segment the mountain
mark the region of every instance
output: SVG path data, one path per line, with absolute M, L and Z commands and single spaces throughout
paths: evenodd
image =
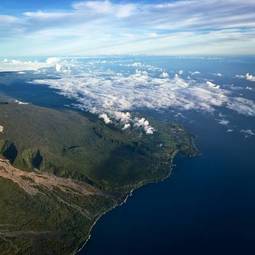
M 107 125 L 92 114 L 67 109 L 53 109 L 1 99 L 0 108 L 0 157 L 0 254 L 6 255 L 21 254 L 74 254 L 88 238 L 92 227 L 100 216 L 123 202 L 133 190 L 151 182 L 156 182 L 165 178 L 170 174 L 172 160 L 178 152 L 193 156 L 196 152 L 192 137 L 180 125 L 168 123 L 159 123 L 152 119 L 151 121 L 156 130 L 154 134 L 148 135 L 139 129 L 124 130 L 113 124 Z

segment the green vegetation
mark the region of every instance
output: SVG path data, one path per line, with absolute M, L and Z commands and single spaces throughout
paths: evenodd
M 176 124 L 152 123 L 157 130 L 154 135 L 146 135 L 138 130 L 123 131 L 115 126 L 107 126 L 93 115 L 69 110 L 57 110 L 30 105 L 21 105 L 14 103 L 0 104 L 0 124 L 4 129 L 0 136 L 0 153 L 1 157 L 9 160 L 12 165 L 23 171 L 43 174 L 49 174 L 50 178 L 56 176 L 66 178 L 70 178 L 75 182 L 83 183 L 96 190 L 95 194 L 83 195 L 69 187 L 69 192 L 55 186 L 51 189 L 41 186 L 28 176 L 21 177 L 26 184 L 20 185 L 1 175 L 1 171 L 6 171 L 5 167 L 0 163 L 0 254 L 8 255 L 12 254 L 72 254 L 88 237 L 90 229 L 97 218 L 124 200 L 131 190 L 135 189 L 147 183 L 163 179 L 169 175 L 171 162 L 176 153 L 180 151 L 189 155 L 196 153 L 191 136 Z M 24 187 L 31 182 L 41 191 L 31 195 Z

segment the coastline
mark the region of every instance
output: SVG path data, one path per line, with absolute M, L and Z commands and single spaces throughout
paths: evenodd
M 64 182 L 70 182 L 71 174 L 79 180 L 82 172 L 86 167 L 95 171 L 95 179 L 110 180 L 109 186 L 98 186 L 98 191 L 102 190 L 105 195 L 112 194 L 111 198 L 104 199 L 90 198 L 86 201 L 83 195 L 77 198 L 71 195 L 57 194 L 47 197 L 43 196 L 38 199 L 32 197 L 26 198 L 22 192 L 18 192 L 18 187 L 10 191 L 16 196 L 12 196 L 7 192 L 2 195 L 15 202 L 22 221 L 30 218 L 37 223 L 43 222 L 44 227 L 60 229 L 61 236 L 56 243 L 51 237 L 46 237 L 47 245 L 42 242 L 36 246 L 40 247 L 42 254 L 48 250 L 61 254 L 81 254 L 88 253 L 88 248 L 84 248 L 91 237 L 91 232 L 96 223 L 102 216 L 116 207 L 125 204 L 134 191 L 148 184 L 165 180 L 171 174 L 173 166 L 173 160 L 179 151 L 192 155 L 193 151 L 190 141 L 190 135 L 185 129 L 178 125 L 167 123 L 159 127 L 158 135 L 149 137 L 143 136 L 138 132 L 133 139 L 133 134 L 123 133 L 99 124 L 73 111 L 64 112 L 49 108 L 39 107 L 35 105 L 26 105 L 21 107 L 15 104 L 1 106 L 1 113 L 3 117 L 3 126 L 8 127 L 8 133 L 4 133 L 1 138 L 2 150 L 3 154 L 13 148 L 18 152 L 6 154 L 6 158 L 13 162 L 16 160 L 15 167 L 34 173 L 34 164 L 39 164 L 36 168 L 40 167 L 40 171 L 51 171 L 55 166 L 55 181 L 62 172 L 68 177 Z M 55 218 L 58 210 L 64 208 L 62 217 L 54 219 L 54 225 L 52 225 L 53 218 L 46 218 L 40 209 L 43 202 L 47 211 L 49 206 L 52 214 Z M 89 161 L 82 156 L 86 152 L 96 160 L 95 156 L 98 152 L 102 157 L 97 172 Z M 80 154 L 75 151 L 68 152 L 66 144 L 70 145 L 80 143 Z M 27 205 L 33 201 L 34 214 L 23 214 L 22 210 L 26 210 Z M 114 179 L 116 173 L 123 164 L 123 159 L 129 162 L 124 167 L 122 172 Z M 77 218 L 66 206 L 77 209 L 76 202 L 79 207 L 77 212 Z M 46 132 L 45 137 L 50 135 L 51 139 L 40 140 L 42 132 Z M 3 184 L 3 191 L 9 191 L 11 183 Z M 2 211 L 8 216 L 9 206 L 2 206 Z M 91 209 L 91 217 L 86 217 L 87 213 L 83 213 L 83 209 Z M 33 159 L 39 154 L 40 162 L 34 163 Z M 17 240 L 17 245 L 24 249 L 26 255 L 25 246 Z M 107 169 L 106 175 L 100 177 L 100 172 Z M 97 134 L 96 127 L 100 127 L 101 136 Z M 19 128 L 26 133 L 17 132 L 17 122 Z M 64 142 L 62 136 L 67 136 L 69 140 Z M 29 244 L 32 250 L 35 245 L 34 243 Z M 89 184 L 90 180 L 85 179 L 84 182 Z M 18 201 L 24 201 L 20 207 Z M 68 204 L 61 200 L 68 199 Z M 30 235 L 25 241 L 30 242 Z M 10 246 L 10 254 L 14 253 Z M 25 179 L 29 184 L 31 179 Z M 115 155 L 116 149 L 120 154 Z M 55 203 L 56 199 L 62 204 Z M 105 156 L 104 152 L 111 153 Z M 101 146 L 96 146 L 97 141 Z M 21 112 L 25 117 L 21 118 Z M 15 118 L 15 123 L 11 120 Z M 68 219 L 70 225 L 66 223 Z
M 74 251 L 72 255 L 78 255 L 85 247 L 89 241 L 92 235 L 91 233 L 94 227 L 100 218 L 101 218 L 106 214 L 118 207 L 122 206 L 123 204 L 127 203 L 128 199 L 129 198 L 133 196 L 133 192 L 146 186 L 150 184 L 156 184 L 164 181 L 170 177 L 172 173 L 173 169 L 175 165 L 173 162 L 176 156 L 179 152 L 179 150 L 176 150 L 171 157 L 171 158 L 169 161 L 169 169 L 168 174 L 160 179 L 156 180 L 150 180 L 142 181 L 139 183 L 132 189 L 131 190 L 122 202 L 118 203 L 114 206 L 97 217 L 94 222 L 91 226 L 88 233 L 88 238 Z
M 86 245 L 90 239 L 91 237 L 91 232 L 93 229 L 93 228 L 96 224 L 100 218 L 101 218 L 106 214 L 118 207 L 121 206 L 127 202 L 128 198 L 132 196 L 132 192 L 134 191 L 133 188 L 130 192 L 123 201 L 124 202 L 122 202 L 118 204 L 118 203 L 114 206 L 97 217 L 94 222 L 91 226 L 88 234 L 88 237 L 82 245 L 77 251 L 74 251 L 73 255 L 75 255 L 79 254 Z

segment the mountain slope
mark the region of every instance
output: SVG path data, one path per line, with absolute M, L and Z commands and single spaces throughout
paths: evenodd
M 25 105 L 3 101 L 0 105 L 0 124 L 2 128 L 0 135 L 0 154 L 2 158 L 0 162 L 0 254 L 71 254 L 88 238 L 91 227 L 101 215 L 122 202 L 131 191 L 149 182 L 161 180 L 169 175 L 171 162 L 176 153 L 180 151 L 191 155 L 196 152 L 192 142 L 192 138 L 179 125 L 153 123 L 157 130 L 154 135 L 146 135 L 140 130 L 136 129 L 124 131 L 115 126 L 107 126 L 93 115 L 69 110 L 57 110 L 30 105 Z

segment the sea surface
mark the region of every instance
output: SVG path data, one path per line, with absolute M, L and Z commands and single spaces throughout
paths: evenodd
M 112 211 L 99 220 L 92 232 L 92 237 L 81 254 L 95 255 L 104 254 L 121 255 L 136 254 L 159 254 L 163 255 L 172 254 L 177 255 L 196 254 L 255 254 L 255 202 L 255 160 L 254 156 L 255 148 L 255 139 L 245 139 L 241 134 L 229 134 L 220 126 L 213 122 L 206 116 L 198 116 L 197 122 L 186 126 L 196 137 L 196 141 L 201 152 L 200 156 L 193 158 L 177 157 L 172 175 L 169 179 L 161 183 L 149 185 L 135 192 L 126 204 Z
M 174 167 L 171 177 L 160 183 L 148 185 L 134 192 L 125 204 L 109 212 L 100 219 L 92 230 L 90 239 L 79 255 L 183 255 L 238 254 L 251 255 L 255 254 L 255 120 L 252 111 L 252 104 L 250 113 L 245 114 L 246 108 L 241 112 L 219 105 L 212 111 L 193 109 L 186 110 L 170 107 L 159 110 L 148 109 L 144 107 L 136 110 L 142 114 L 160 121 L 172 121 L 180 123 L 194 136 L 200 154 L 194 158 L 190 158 L 178 155 L 174 162 Z M 188 80 L 191 74 L 196 72 L 198 82 L 207 80 L 219 85 L 234 97 L 241 97 L 255 103 L 255 82 L 247 79 L 246 74 L 255 74 L 255 59 L 246 57 L 220 58 L 186 58 L 146 57 L 128 57 L 123 59 L 118 59 L 118 63 L 143 63 L 161 68 L 169 73 L 176 73 Z M 0 92 L 18 99 L 49 107 L 62 107 L 76 101 L 72 98 L 59 95 L 59 91 L 47 86 L 29 83 L 24 79 L 19 79 L 10 86 L 0 86 Z M 111 61 L 107 68 L 118 69 Z M 107 58 L 103 63 L 107 66 Z

